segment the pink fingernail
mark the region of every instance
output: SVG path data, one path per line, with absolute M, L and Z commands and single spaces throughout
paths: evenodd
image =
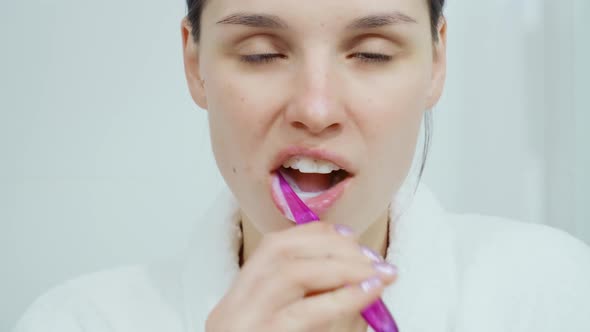
M 379 277 L 375 276 L 363 281 L 360 285 L 361 289 L 366 292 L 369 292 L 377 288 L 382 287 L 383 283 Z
M 381 255 L 380 255 L 375 251 L 371 249 L 368 247 L 362 245 L 361 248 L 361 250 L 365 256 L 366 256 L 374 262 L 380 262 L 384 261 L 384 260 Z
M 385 262 L 381 262 L 379 263 L 375 263 L 374 266 L 376 270 L 385 274 L 390 275 L 392 276 L 397 274 L 397 268 L 393 265 Z
M 354 232 L 352 228 L 346 225 L 339 224 L 335 224 L 334 227 L 338 233 L 339 233 L 344 236 L 353 236 L 354 234 Z

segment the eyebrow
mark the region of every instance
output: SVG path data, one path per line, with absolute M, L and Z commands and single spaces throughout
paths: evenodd
M 216 23 L 221 24 L 225 24 L 242 25 L 250 27 L 261 28 L 287 29 L 288 25 L 284 21 L 278 17 L 273 15 L 261 14 L 237 13 L 228 16 L 221 20 Z
M 241 25 L 256 28 L 289 29 L 287 23 L 277 16 L 265 14 L 247 13 L 236 13 L 228 16 L 217 22 L 218 24 Z M 362 17 L 354 20 L 347 27 L 347 29 L 373 29 L 382 27 L 407 23 L 418 23 L 415 19 L 405 14 L 398 11 L 384 14 L 375 14 Z
M 397 25 L 407 23 L 417 23 L 416 19 L 398 11 L 393 12 L 385 14 L 378 14 L 366 16 L 355 20 L 346 27 L 349 29 L 371 29 L 378 28 L 386 26 Z

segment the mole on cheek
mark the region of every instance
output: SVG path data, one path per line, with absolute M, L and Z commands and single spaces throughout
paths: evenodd
M 234 167 L 232 167 L 232 170 L 235 175 L 237 172 L 236 168 Z

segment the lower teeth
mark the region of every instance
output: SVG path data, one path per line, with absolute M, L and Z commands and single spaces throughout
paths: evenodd
M 303 192 L 298 189 L 299 188 L 294 188 L 294 190 L 299 197 L 302 198 L 307 199 L 316 197 L 322 194 L 324 192 Z
M 326 191 L 314 192 L 305 192 L 300 189 L 295 182 L 289 175 L 284 172 L 280 171 L 283 176 L 297 195 L 301 198 L 306 199 L 317 197 L 324 193 Z

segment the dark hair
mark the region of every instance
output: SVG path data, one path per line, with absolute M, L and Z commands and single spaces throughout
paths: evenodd
M 201 30 L 200 27 L 202 13 L 207 0 L 187 0 L 187 17 L 192 29 L 192 34 L 195 42 L 199 42 Z M 431 28 L 433 41 L 438 42 L 438 27 L 439 21 L 443 16 L 443 12 L 445 0 L 428 0 Z M 424 116 L 425 138 L 422 159 L 418 179 L 419 182 L 423 174 L 429 149 L 430 148 L 432 133 L 432 112 L 428 109 Z
M 200 39 L 201 16 L 207 0 L 186 0 L 188 13 L 187 14 L 188 21 L 189 21 L 192 28 L 192 34 L 196 42 Z M 445 0 L 427 0 L 429 5 L 429 12 L 431 24 L 431 29 L 434 42 L 438 40 L 438 35 L 437 30 L 439 21 L 443 15 L 443 11 Z

